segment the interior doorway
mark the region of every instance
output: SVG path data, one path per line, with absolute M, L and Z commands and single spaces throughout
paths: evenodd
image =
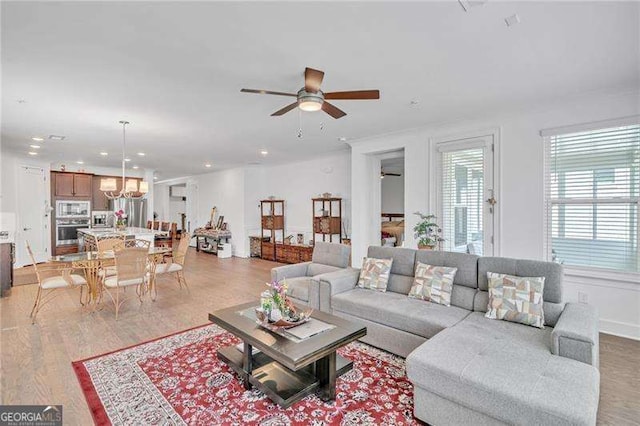
M 381 160 L 380 184 L 381 184 L 381 243 L 383 246 L 394 247 L 403 246 L 404 241 L 405 189 L 405 170 L 404 151 L 395 152 L 393 157 L 389 158 L 385 158 Z
M 187 187 L 186 183 L 169 186 L 169 191 L 170 195 L 169 200 L 169 216 L 168 220 L 177 224 L 178 232 L 183 233 L 188 231 L 186 218 L 187 206 Z

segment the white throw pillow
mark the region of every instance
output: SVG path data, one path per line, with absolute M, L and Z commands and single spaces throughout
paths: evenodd
M 358 282 L 358 287 L 368 289 L 385 292 L 388 284 L 393 259 L 386 259 L 370 258 L 364 257 L 363 263 Z
M 451 305 L 451 295 L 453 287 L 453 281 L 458 268 L 453 267 L 437 266 L 430 265 L 418 262 L 415 272 L 415 277 L 410 291 L 407 297 L 429 301 L 447 306 Z
M 486 317 L 492 319 L 498 319 L 515 322 L 540 328 L 544 328 L 543 293 L 545 277 L 523 277 L 487 272 L 489 297 Z

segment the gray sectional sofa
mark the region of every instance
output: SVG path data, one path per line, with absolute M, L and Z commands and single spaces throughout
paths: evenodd
M 387 291 L 383 293 L 356 287 L 359 269 L 347 268 L 318 276 L 318 305 L 320 309 L 357 322 L 367 326 L 367 335 L 363 341 L 406 358 L 407 376 L 414 385 L 414 412 L 416 417 L 432 425 L 464 424 L 485 425 L 510 424 L 547 425 L 595 425 L 599 396 L 598 345 L 598 322 L 595 308 L 581 304 L 564 304 L 562 298 L 563 274 L 561 265 L 548 262 L 479 256 L 459 253 L 380 247 L 369 247 L 368 257 L 392 258 L 393 262 Z M 520 276 L 545 276 L 544 296 L 545 329 L 540 329 L 515 323 L 484 318 L 488 302 L 487 271 Z M 457 268 L 450 307 L 408 298 L 413 279 L 416 262 Z

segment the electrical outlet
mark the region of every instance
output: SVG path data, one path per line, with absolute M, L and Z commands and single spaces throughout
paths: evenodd
M 582 292 L 578 292 L 578 302 L 580 303 L 587 304 L 588 302 L 588 297 L 587 293 Z

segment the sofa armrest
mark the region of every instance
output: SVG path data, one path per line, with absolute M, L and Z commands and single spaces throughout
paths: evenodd
M 331 304 L 331 297 L 335 295 L 355 288 L 359 278 L 360 270 L 353 268 L 348 268 L 341 270 L 323 274 L 317 277 L 319 284 L 320 310 L 326 312 L 332 313 Z
M 555 327 L 552 332 L 552 353 L 560 356 L 569 358 L 592 365 L 597 368 L 599 363 L 599 329 L 598 316 L 596 308 L 590 305 L 575 303 L 567 303 Z
M 305 262 L 301 263 L 293 264 L 277 267 L 271 269 L 271 279 L 279 281 L 287 278 L 302 277 L 307 276 L 308 267 L 311 262 Z

